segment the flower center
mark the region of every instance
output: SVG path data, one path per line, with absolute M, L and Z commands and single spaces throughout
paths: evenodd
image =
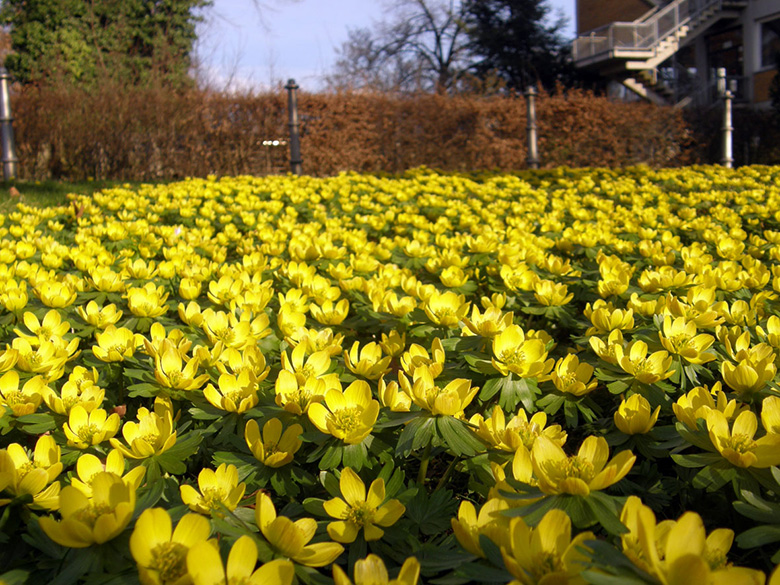
M 738 453 L 746 453 L 752 451 L 756 446 L 756 442 L 748 435 L 737 433 L 725 441 L 725 445 Z
M 12 407 L 16 405 L 25 404 L 28 402 L 27 397 L 20 391 L 9 391 L 11 392 L 4 393 L 3 396 L 7 405 Z
M 100 430 L 97 426 L 98 425 L 90 424 L 79 428 L 76 434 L 84 443 L 91 443 L 93 438 Z
M 356 507 L 352 507 L 346 514 L 345 521 L 352 522 L 360 526 L 364 526 L 373 521 L 374 514 L 374 510 L 367 507 L 366 503 L 359 503 Z
M 157 571 L 161 582 L 165 585 L 175 582 L 187 573 L 186 564 L 186 556 L 189 549 L 180 543 L 172 542 L 166 542 L 158 545 L 151 551 L 152 557 L 150 568 Z

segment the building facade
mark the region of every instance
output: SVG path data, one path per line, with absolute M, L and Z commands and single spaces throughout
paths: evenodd
M 655 103 L 697 107 L 714 102 L 718 98 L 717 69 L 726 69 L 727 86 L 735 92 L 737 102 L 760 108 L 771 106 L 770 88 L 780 57 L 780 0 L 577 0 L 576 12 L 578 36 L 573 45 L 573 56 L 575 64 L 608 80 L 613 88 L 618 87 Z

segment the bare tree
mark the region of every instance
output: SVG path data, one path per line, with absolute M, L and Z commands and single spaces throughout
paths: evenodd
M 388 19 L 372 28 L 349 29 L 348 39 L 339 50 L 340 57 L 327 81 L 330 89 L 374 89 L 382 91 L 425 91 L 448 92 L 455 88 L 467 69 L 466 36 L 461 2 L 454 0 L 397 0 L 385 10 Z

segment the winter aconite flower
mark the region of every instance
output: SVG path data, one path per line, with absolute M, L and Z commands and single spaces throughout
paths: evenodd
M 188 485 L 181 485 L 179 489 L 182 500 L 192 511 L 207 515 L 213 512 L 218 512 L 222 506 L 231 511 L 235 510 L 246 489 L 246 484 L 238 481 L 238 472 L 235 466 L 222 463 L 215 471 L 207 468 L 202 469 L 198 476 L 198 485 L 199 491 Z
M 72 548 L 82 548 L 106 542 L 118 536 L 129 523 L 135 508 L 135 486 L 127 483 L 113 473 L 103 472 L 97 474 L 91 482 L 92 492 L 90 498 L 76 487 L 68 486 L 62 489 L 59 496 L 59 510 L 63 520 L 57 521 L 50 517 L 41 517 L 39 521 L 42 529 L 49 537 L 60 545 Z
M 752 467 L 759 468 L 771 467 L 780 464 L 780 435 L 769 433 L 755 440 L 755 435 L 758 429 L 758 422 L 755 414 L 749 410 L 745 410 L 738 415 L 729 430 L 729 424 L 723 412 L 711 408 L 706 414 L 706 420 L 710 438 L 717 451 L 734 466 L 744 468 Z
M 354 585 L 416 585 L 418 581 L 420 572 L 420 565 L 415 557 L 410 557 L 405 560 L 396 579 L 389 579 L 387 568 L 381 558 L 371 553 L 367 558 L 356 561 L 354 568 Z M 346 574 L 338 565 L 333 565 L 333 578 L 336 585 L 353 585 Z
M 192 547 L 207 540 L 211 530 L 209 520 L 198 514 L 187 514 L 181 518 L 174 530 L 168 512 L 161 508 L 149 508 L 140 514 L 130 539 L 130 551 L 137 565 L 140 580 L 145 585 L 182 585 L 189 582 L 187 567 L 187 554 Z
M 553 583 L 562 585 L 580 583 L 579 573 L 583 570 L 586 557 L 582 550 L 584 541 L 595 538 L 592 532 L 584 532 L 571 539 L 571 520 L 563 510 L 554 509 L 547 512 L 535 528 L 528 527 L 522 518 L 512 518 L 509 530 L 509 546 L 500 549 L 507 570 L 523 584 L 529 585 Z
M 255 570 L 258 555 L 256 545 L 250 536 L 244 535 L 236 540 L 229 552 L 227 563 L 224 567 L 217 548 L 207 541 L 200 542 L 191 547 L 186 554 L 186 565 L 187 573 L 193 585 L 292 585 L 295 575 L 294 566 L 291 562 L 281 559 L 270 561 Z
M 297 563 L 311 567 L 321 567 L 331 564 L 344 550 L 342 545 L 331 542 L 310 543 L 315 534 L 317 527 L 316 521 L 311 518 L 304 518 L 294 521 L 284 516 L 277 516 L 276 510 L 269 496 L 262 492 L 258 492 L 255 509 L 255 521 L 261 532 L 272 548 L 279 554 Z
M 568 494 L 586 496 L 592 491 L 602 490 L 619 481 L 631 470 L 636 458 L 630 450 L 624 450 L 608 461 L 609 451 L 606 439 L 602 437 L 589 436 L 583 442 L 576 455 L 567 456 L 561 447 L 544 435 L 537 437 L 531 450 L 530 464 L 533 470 L 533 476 L 537 479 L 539 489 L 546 494 Z M 523 472 L 524 477 L 529 474 Z
M 379 401 L 372 399 L 371 390 L 368 384 L 361 380 L 356 380 L 342 392 L 337 389 L 331 389 L 325 394 L 324 401 L 311 404 L 308 410 L 308 415 L 313 424 L 322 432 L 333 436 L 348 444 L 357 444 L 370 434 L 379 412 Z
M 660 410 L 660 405 L 652 413 L 649 402 L 641 394 L 634 394 L 626 400 L 622 400 L 620 405 L 614 416 L 614 421 L 618 429 L 622 432 L 629 435 L 648 433 L 656 423 Z
M 693 512 L 686 512 L 677 521 L 669 520 L 656 524 L 655 514 L 635 496 L 629 496 L 621 514 L 621 521 L 630 531 L 621 537 L 624 552 L 631 561 L 666 585 L 683 585 L 697 583 L 725 583 L 739 585 L 759 585 L 764 582 L 764 574 L 753 569 L 732 566 L 726 559 L 735 534 L 729 529 L 715 529 L 707 536 L 701 517 Z
M 296 423 L 283 430 L 282 422 L 277 418 L 272 418 L 263 425 L 261 437 L 259 425 L 256 420 L 250 419 L 247 423 L 245 429 L 245 438 L 247 445 L 256 459 L 267 467 L 276 468 L 286 465 L 292 461 L 295 453 L 299 450 L 302 444 L 300 437 L 303 431 L 303 427 Z
M 365 484 L 351 468 L 345 468 L 341 473 L 339 484 L 342 497 L 332 499 L 324 503 L 324 510 L 336 520 L 328 524 L 327 531 L 333 540 L 343 543 L 350 543 L 354 541 L 361 530 L 366 541 L 378 540 L 385 534 L 383 529 L 392 525 L 405 513 L 405 507 L 397 499 L 391 499 L 385 502 L 385 484 L 382 477 L 373 481 L 367 493 Z

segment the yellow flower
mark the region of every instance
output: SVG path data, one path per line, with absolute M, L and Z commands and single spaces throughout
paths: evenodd
M 585 566 L 586 556 L 580 549 L 584 547 L 584 541 L 595 539 L 594 533 L 588 532 L 579 533 L 573 540 L 571 536 L 571 521 L 566 513 L 561 510 L 555 509 L 548 511 L 535 528 L 528 527 L 521 517 L 512 518 L 509 529 L 509 546 L 501 549 L 506 569 L 524 585 L 547 584 L 565 585 L 584 582 L 579 575 Z
M 33 348 L 27 340 L 19 337 L 12 340 L 12 348 L 17 351 L 16 369 L 25 372 L 36 373 L 42 375 L 45 381 L 49 382 L 59 379 L 64 373 L 64 366 L 71 357 L 71 350 L 75 350 L 78 344 L 78 339 L 74 339 L 75 345 L 71 342 L 68 346 L 56 345 L 52 342 L 46 340 Z
M 406 344 L 406 338 L 405 333 L 400 333 L 394 329 L 388 334 L 382 333 L 381 336 L 380 346 L 385 353 L 392 358 L 395 357 L 400 357 L 404 352 Z
M 278 468 L 292 462 L 294 455 L 300 448 L 302 444 L 300 437 L 303 431 L 302 426 L 296 423 L 291 425 L 282 432 L 283 426 L 279 418 L 272 418 L 263 425 L 262 438 L 257 420 L 250 419 L 246 424 L 245 431 L 245 440 L 255 458 L 267 467 Z
M 324 503 L 324 509 L 332 517 L 339 520 L 328 523 L 327 532 L 333 540 L 343 543 L 353 543 L 362 528 L 365 541 L 379 540 L 384 534 L 383 529 L 392 525 L 405 513 L 405 507 L 397 499 L 391 499 L 385 502 L 385 487 L 384 480 L 380 478 L 373 481 L 367 493 L 365 485 L 358 475 L 349 467 L 342 470 L 339 484 L 342 498 L 334 498 Z
M 776 355 L 771 347 L 763 342 L 747 349 L 739 349 L 734 357 L 737 361 L 736 365 L 725 359 L 721 365 L 721 373 L 725 383 L 743 398 L 751 396 L 765 387 L 767 382 L 774 378 L 777 371 L 775 363 Z
M 406 559 L 401 568 L 396 579 L 390 580 L 387 570 L 381 558 L 374 554 L 370 554 L 365 558 L 356 562 L 354 568 L 354 585 L 414 585 L 418 582 L 420 571 L 420 564 L 414 556 Z M 333 565 L 333 577 L 335 585 L 353 585 L 344 571 L 339 566 Z
M 323 400 L 328 387 L 322 378 L 311 377 L 301 383 L 293 372 L 281 370 L 275 383 L 275 403 L 288 412 L 298 415 L 306 413 L 312 404 Z
M 379 412 L 379 401 L 372 399 L 370 386 L 365 381 L 355 380 L 342 392 L 337 389 L 329 389 L 324 397 L 324 404 L 318 402 L 310 405 L 308 411 L 308 415 L 312 423 L 322 432 L 333 436 L 348 444 L 357 444 L 370 434 Z
M 606 342 L 600 338 L 595 336 L 591 336 L 588 341 L 594 352 L 598 355 L 600 359 L 612 364 L 617 364 L 617 359 L 615 350 L 618 346 L 623 348 L 624 339 L 621 331 L 616 329 L 611 332 L 607 338 Z
M 673 359 L 666 351 L 656 351 L 648 356 L 648 345 L 643 341 L 637 340 L 632 342 L 625 348 L 616 345 L 614 350 L 617 363 L 624 371 L 643 384 L 653 384 L 669 377 L 675 372 L 670 369 Z
M 770 433 L 758 439 L 754 439 L 758 426 L 756 415 L 751 411 L 747 410 L 740 413 L 734 421 L 731 431 L 725 415 L 720 410 L 711 409 L 706 413 L 706 418 L 710 439 L 718 452 L 734 466 L 745 468 L 751 467 L 764 468 L 780 464 L 780 435 Z
M 697 419 L 706 419 L 707 412 L 711 409 L 717 409 L 724 413 L 727 419 L 731 420 L 743 410 L 748 408 L 747 405 L 740 405 L 735 399 L 729 400 L 721 388 L 721 382 L 716 382 L 711 391 L 704 387 L 696 387 L 686 394 L 681 396 L 672 406 L 677 419 L 694 431 L 697 427 Z
M 601 335 L 608 334 L 615 330 L 628 331 L 634 328 L 633 310 L 623 310 L 616 308 L 602 300 L 598 300 L 592 306 L 588 303 L 584 311 L 584 316 L 591 321 L 592 325 L 586 332 L 586 335 Z
M 103 472 L 97 474 L 91 482 L 92 494 L 89 498 L 76 487 L 66 486 L 60 493 L 59 511 L 62 517 L 62 521 L 56 521 L 50 517 L 41 517 L 39 521 L 42 529 L 52 540 L 63 546 L 73 548 L 83 548 L 96 544 L 101 544 L 118 536 L 130 522 L 135 508 L 136 495 L 134 486 L 127 484 L 113 473 Z
M 548 280 L 540 280 L 534 286 L 534 296 L 539 304 L 545 306 L 561 306 L 569 303 L 573 297 L 573 293 L 569 293 L 567 285 L 563 283 L 558 283 Z
M 398 382 L 392 381 L 387 385 L 383 377 L 379 379 L 377 395 L 382 406 L 389 407 L 394 412 L 409 412 L 411 405 L 411 398 L 407 393 L 399 389 Z
M 215 471 L 207 468 L 202 469 L 198 476 L 198 485 L 200 492 L 188 485 L 180 485 L 180 491 L 181 499 L 192 511 L 207 515 L 213 512 L 220 512 L 222 505 L 232 512 L 237 506 L 245 492 L 246 484 L 238 481 L 238 472 L 235 466 L 222 463 Z
M 227 563 L 224 568 L 218 549 L 207 541 L 200 542 L 192 546 L 186 554 L 187 574 L 195 585 L 292 585 L 295 576 L 294 565 L 289 561 L 278 559 L 264 564 L 256 570 L 257 558 L 257 547 L 250 536 L 244 535 L 236 540 L 229 553 Z
M 117 311 L 116 305 L 110 304 L 101 308 L 94 300 L 88 302 L 85 308 L 81 306 L 77 307 L 77 312 L 84 321 L 90 325 L 99 329 L 104 329 L 109 325 L 115 325 L 123 315 L 123 311 Z
M 132 357 L 139 344 L 134 333 L 125 327 L 117 328 L 113 325 L 108 325 L 103 332 L 95 332 L 95 337 L 97 344 L 92 346 L 93 355 L 104 362 L 114 362 L 123 361 L 125 357 Z
M 251 345 L 240 351 L 234 348 L 228 348 L 219 355 L 219 359 L 216 363 L 217 369 L 223 374 L 231 373 L 237 376 L 244 372 L 248 373 L 252 382 L 256 384 L 265 380 L 269 373 L 271 368 L 266 365 L 265 357 L 257 346 Z
M 16 443 L 10 444 L 6 449 L 0 450 L 0 491 L 6 490 L 13 496 L 29 495 L 33 497 L 32 507 L 41 509 L 54 510 L 58 508 L 59 504 L 60 483 L 54 481 L 61 472 L 63 467 L 60 461 L 60 449 L 53 437 L 49 436 L 41 436 L 38 440 L 31 460 L 22 446 Z M 10 501 L 0 498 L 0 507 Z
M 184 300 L 188 300 L 190 301 L 198 298 L 202 290 L 202 285 L 200 281 L 195 278 L 185 277 L 181 279 L 178 290 L 179 294 Z
M 119 450 L 123 455 L 132 459 L 142 459 L 161 454 L 172 447 L 176 443 L 177 433 L 173 428 L 173 408 L 169 399 L 157 397 L 154 403 L 154 408 L 151 412 L 145 407 L 139 408 L 137 414 L 137 422 L 127 421 L 122 427 L 122 434 L 128 446 L 123 445 L 118 439 L 110 439 L 111 446 Z
M 457 327 L 460 321 L 467 315 L 470 303 L 465 301 L 465 296 L 449 291 L 442 293 L 436 291 L 424 304 L 423 308 L 430 321 L 435 324 L 450 328 Z
M 531 464 L 540 490 L 546 494 L 568 494 L 586 496 L 592 491 L 602 490 L 619 481 L 630 471 L 637 457 L 629 450 L 625 450 L 619 453 L 608 462 L 609 450 L 606 440 L 602 437 L 589 436 L 584 440 L 579 449 L 577 455 L 567 456 L 561 447 L 545 436 L 538 436 L 531 450 Z
M 306 323 L 306 317 L 305 313 L 297 311 L 287 306 L 282 306 L 277 315 L 277 326 L 284 336 L 288 337 L 293 335 L 301 328 L 305 327 Z
M 620 405 L 614 416 L 614 421 L 618 429 L 622 432 L 629 435 L 648 433 L 653 427 L 657 421 L 660 410 L 660 405 L 651 414 L 650 404 L 641 394 L 634 394 L 627 400 L 622 400 Z
M 231 313 L 226 313 L 222 311 L 216 312 L 209 308 L 201 313 L 202 321 L 200 327 L 206 335 L 211 347 L 220 342 L 226 347 L 232 347 L 241 349 L 257 341 L 251 336 L 251 324 L 247 321 L 240 320 Z
M 251 379 L 248 371 L 243 371 L 237 376 L 226 374 L 221 374 L 218 381 L 218 389 L 211 384 L 206 386 L 203 392 L 204 397 L 216 408 L 229 412 L 243 413 L 255 406 L 259 400 L 257 393 L 258 387 Z
M 402 356 L 400 360 L 402 366 L 407 375 L 412 376 L 417 368 L 424 365 L 429 371 L 431 375 L 435 378 L 442 372 L 446 356 L 440 340 L 437 336 L 432 342 L 430 355 L 425 348 L 417 344 L 412 344 L 409 349 Z
M 325 325 L 340 325 L 346 318 L 349 311 L 349 300 L 343 299 L 334 304 L 332 300 L 326 300 L 319 306 L 316 304 L 312 304 L 309 310 L 312 317 L 318 322 Z
M 181 321 L 186 324 L 195 327 L 200 327 L 203 321 L 203 316 L 199 304 L 193 300 L 186 305 L 179 303 L 177 307 L 178 314 Z
M 62 282 L 47 280 L 37 284 L 34 289 L 34 292 L 45 306 L 55 308 L 62 308 L 67 307 L 73 304 L 77 297 L 77 292 L 74 286 L 69 282 Z
M 497 307 L 489 307 L 485 309 L 484 313 L 481 314 L 477 306 L 472 306 L 471 319 L 464 317 L 462 320 L 466 327 L 463 330 L 464 335 L 478 335 L 487 338 L 492 338 L 503 331 L 513 323 L 514 316 L 512 312 L 504 313 Z
M 493 353 L 495 357 L 492 360 L 493 365 L 502 375 L 506 376 L 511 372 L 522 378 L 532 378 L 543 377 L 553 368 L 554 360 L 546 360 L 547 356 L 546 344 L 539 338 L 528 338 L 520 326 L 516 325 L 511 325 L 502 332 L 493 338 Z
M 530 451 L 537 437 L 543 434 L 561 446 L 566 442 L 566 433 L 562 430 L 560 425 L 553 425 L 546 428 L 547 416 L 545 412 L 537 412 L 529 420 L 526 411 L 521 407 L 507 424 L 503 410 L 497 404 L 493 409 L 490 418 L 486 419 L 480 414 L 474 414 L 468 422 L 473 425 L 478 427 L 476 434 L 488 444 L 497 449 L 513 453 L 523 446 Z
M 91 282 L 95 290 L 103 292 L 122 292 L 125 288 L 125 283 L 122 275 L 111 270 L 111 268 L 106 266 L 97 266 L 89 270 L 89 277 L 87 280 Z
M 0 404 L 11 410 L 14 416 L 21 416 L 34 413 L 40 405 L 44 396 L 49 389 L 41 376 L 36 376 L 27 381 L 21 389 L 19 387 L 19 374 L 14 370 L 10 370 L 3 375 L 0 379 Z
M 780 434 L 780 397 L 774 396 L 768 396 L 762 400 L 761 409 L 761 417 L 762 425 L 767 433 Z
M 70 330 L 70 323 L 66 321 L 62 321 L 61 315 L 55 308 L 46 313 L 42 323 L 32 312 L 25 312 L 23 317 L 24 324 L 33 336 L 26 335 L 18 329 L 13 330 L 19 336 L 27 340 L 30 344 L 34 346 L 46 341 L 57 342 Z
M 317 527 L 316 521 L 311 518 L 303 518 L 293 522 L 289 518 L 282 516 L 277 516 L 275 508 L 269 496 L 262 491 L 257 494 L 255 510 L 255 522 L 263 535 L 273 549 L 281 555 L 297 563 L 311 567 L 321 567 L 330 564 L 341 555 L 344 549 L 342 545 L 332 542 L 309 543 L 315 534 Z
M 88 413 L 83 406 L 78 404 L 71 408 L 68 421 L 62 426 L 68 441 L 68 445 L 80 449 L 85 449 L 91 446 L 100 444 L 114 436 L 119 429 L 120 419 L 118 413 L 113 413 L 109 416 L 104 409 L 95 409 Z
M 468 282 L 468 274 L 462 270 L 462 268 L 453 265 L 443 269 L 439 276 L 441 283 L 448 288 L 457 288 L 462 286 Z
M 418 367 L 415 371 L 413 384 L 410 384 L 407 378 L 399 371 L 399 381 L 402 388 L 411 398 L 414 403 L 422 409 L 434 415 L 446 415 L 461 418 L 465 409 L 471 402 L 478 392 L 478 387 L 471 388 L 471 381 L 467 379 L 456 379 L 451 381 L 443 388 L 436 385 L 435 381 L 428 368 Z
M 509 505 L 505 499 L 497 498 L 489 498 L 481 508 L 478 516 L 474 505 L 465 499 L 460 504 L 457 518 L 451 518 L 451 525 L 455 536 L 462 547 L 470 553 L 485 559 L 485 555 L 479 542 L 480 535 L 484 535 L 500 547 L 509 545 L 508 539 L 510 520 L 503 512 L 509 509 Z
M 136 489 L 141 485 L 146 469 L 142 466 L 138 466 L 125 473 L 125 459 L 120 451 L 113 449 L 108 453 L 105 464 L 93 454 L 81 454 L 76 464 L 76 477 L 71 477 L 71 485 L 81 491 L 88 497 L 92 497 L 92 483 L 99 473 L 106 472 L 112 473 Z
M 559 391 L 577 396 L 583 396 L 589 393 L 595 389 L 597 385 L 597 381 L 591 379 L 594 371 L 593 366 L 583 362 L 581 363 L 575 354 L 569 354 L 563 358 L 559 359 L 550 375 L 551 379 Z
M 160 385 L 172 389 L 188 391 L 200 388 L 209 378 L 208 374 L 196 375 L 200 364 L 199 358 L 194 357 L 189 359 L 185 365 L 183 364 L 182 355 L 179 349 L 172 345 L 168 344 L 163 352 L 155 355 L 155 378 Z
M 694 322 L 686 322 L 685 317 L 679 317 L 673 320 L 667 315 L 664 320 L 663 329 L 658 335 L 663 346 L 670 354 L 679 355 L 689 362 L 695 364 L 703 364 L 715 360 L 715 355 L 705 351 L 713 344 L 715 339 L 712 335 L 706 334 L 696 335 L 697 329 Z
M 293 347 L 300 345 L 304 345 L 304 353 L 308 354 L 312 354 L 320 351 L 324 351 L 333 357 L 342 353 L 342 348 L 341 346 L 344 336 L 343 334 L 334 335 L 333 330 L 330 328 L 319 330 L 302 327 L 293 332 L 290 336 L 286 337 L 286 341 Z
M 23 281 L 18 284 L 12 280 L 13 286 L 6 286 L 4 291 L 0 295 L 0 303 L 8 312 L 17 312 L 27 306 L 29 298 L 27 292 L 27 283 Z
M 676 521 L 666 521 L 656 524 L 655 514 L 635 496 L 629 496 L 621 514 L 621 521 L 630 531 L 622 536 L 624 553 L 639 567 L 652 575 L 665 585 L 689 585 L 695 583 L 727 583 L 737 585 L 761 585 L 764 581 L 764 574 L 756 570 L 733 566 L 727 562 L 727 554 L 733 541 L 733 531 L 726 529 L 716 529 L 707 537 L 701 517 L 693 512 L 686 512 Z
M 306 348 L 300 344 L 293 349 L 289 358 L 286 351 L 281 353 L 281 361 L 283 370 L 293 373 L 299 384 L 303 385 L 308 379 L 315 378 L 323 378 L 326 373 L 330 368 L 331 364 L 331 357 L 328 351 L 318 351 L 306 357 Z M 335 378 L 337 381 L 338 377 L 336 374 Z
M 346 367 L 352 372 L 358 375 L 371 380 L 375 380 L 387 373 L 389 364 L 393 358 L 390 356 L 382 357 L 382 350 L 379 344 L 375 342 L 371 342 L 360 348 L 359 342 L 355 341 L 349 352 L 345 351 L 343 353 Z
M 183 585 L 189 582 L 186 561 L 189 550 L 198 544 L 207 541 L 211 529 L 209 520 L 198 514 L 187 514 L 181 518 L 174 531 L 169 513 L 163 508 L 151 508 L 143 511 L 136 522 L 129 544 L 130 551 L 137 565 L 141 583 L 145 585 Z

